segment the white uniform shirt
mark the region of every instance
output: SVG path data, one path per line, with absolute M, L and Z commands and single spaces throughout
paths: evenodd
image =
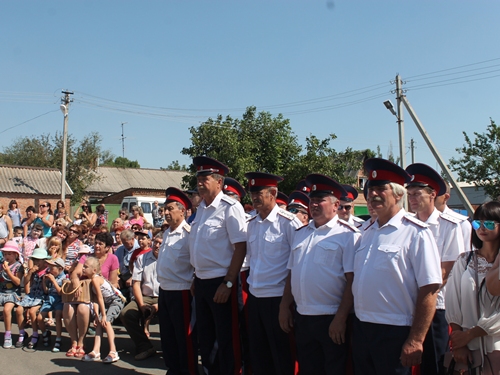
M 341 302 L 344 293 L 346 282 L 345 272 L 353 272 L 354 250 L 361 236 L 358 229 L 335 216 L 331 221 L 317 228 L 313 221 L 296 231 L 293 242 L 288 267 L 291 271 L 291 288 L 297 307 L 297 311 L 303 315 L 329 315 L 336 314 Z
M 432 232 L 436 241 L 437 246 L 441 262 L 447 262 L 451 261 L 455 262 L 458 258 L 460 254 L 464 252 L 464 248 L 463 237 L 459 221 L 448 215 L 440 213 L 435 207 L 433 212 L 429 217 L 425 223 L 429 225 L 429 228 Z M 445 293 L 446 285 L 441 288 L 438 294 L 436 309 L 445 309 Z
M 355 226 L 356 228 L 360 228 L 365 222 L 366 221 L 362 219 L 351 214 L 350 213 L 348 223 Z
M 159 250 L 157 269 L 158 279 L 161 289 L 166 290 L 189 290 L 193 281 L 194 269 L 190 263 L 190 259 L 188 239 L 190 227 L 185 220 L 173 231 L 169 228 L 164 232 L 162 245 Z
M 191 224 L 191 231 L 189 237 L 189 241 L 190 261 L 195 269 L 196 276 L 201 279 L 209 279 L 226 276 L 234 251 L 234 243 L 246 242 L 246 229 L 245 214 L 243 208 L 240 203 L 224 195 L 221 191 L 208 207 L 203 199 L 197 210 L 196 216 Z
M 468 217 L 460 214 L 454 211 L 447 206 L 445 206 L 443 213 L 449 214 L 449 215 L 453 216 L 461 221 L 461 224 L 460 224 L 464 241 L 464 248 L 465 252 L 469 252 L 471 249 L 471 242 L 472 228 L 471 224 L 468 220 Z
M 283 295 L 286 278 L 288 274 L 287 264 L 290 254 L 290 248 L 294 233 L 302 224 L 298 218 L 293 214 L 282 209 L 276 204 L 267 217 L 263 219 L 258 215 L 253 218 L 248 222 L 247 237 L 247 258 L 249 262 L 250 269 L 248 281 L 250 293 L 256 297 L 280 297 Z
M 400 326 L 411 326 L 419 288 L 428 285 L 442 283 L 440 260 L 435 240 L 428 226 L 407 213 L 402 209 L 384 225 L 379 227 L 378 220 L 371 226 L 364 231 L 355 252 L 354 263 L 354 279 L 353 284 L 354 306 L 356 315 L 361 321 Z
M 153 250 L 141 255 L 135 260 L 132 278 L 133 281 L 141 281 L 141 290 L 143 296 L 154 297 L 159 297 L 159 284 L 157 276 L 157 260 L 153 254 Z

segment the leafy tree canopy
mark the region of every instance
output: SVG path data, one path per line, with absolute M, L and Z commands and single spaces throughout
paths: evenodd
M 217 159 L 227 165 L 230 169 L 229 175 L 245 185 L 246 181 L 244 174 L 253 171 L 258 171 L 276 174 L 284 177 L 284 181 L 279 186 L 280 190 L 288 194 L 295 189 L 296 183 L 310 173 L 322 173 L 332 177 L 343 183 L 355 183 L 358 170 L 362 167 L 363 158 L 374 156 L 372 151 L 354 151 L 349 148 L 342 152 L 338 152 L 329 146 L 336 137 L 333 133 L 323 141 L 312 135 L 307 138 L 305 150 L 299 145 L 297 137 L 292 130 L 289 121 L 280 114 L 274 118 L 269 112 L 257 112 L 256 107 L 252 106 L 247 108 L 241 119 L 234 119 L 229 116 L 223 118 L 221 114 L 215 119 L 210 118 L 199 126 L 190 128 L 191 138 L 191 146 L 182 149 L 182 154 L 192 157 L 203 155 Z M 190 174 L 184 178 L 184 188 L 195 187 L 195 169 L 192 164 L 189 168 Z
M 103 161 L 103 158 L 109 157 L 110 153 L 104 150 L 100 158 L 101 150 L 101 136 L 95 132 L 91 132 L 78 142 L 72 135 L 68 135 L 67 142 L 67 174 L 66 179 L 74 194 L 72 197 L 72 203 L 79 203 L 84 195 L 85 190 L 90 184 L 98 179 L 98 176 L 94 173 L 98 165 L 98 160 Z M 55 168 L 61 170 L 62 162 L 62 153 L 63 135 L 57 131 L 54 136 L 48 134 L 20 137 L 15 140 L 12 145 L 4 148 L 3 152 L 0 156 L 0 163 L 4 164 L 24 166 Z
M 140 164 L 136 160 L 134 161 L 127 159 L 129 158 L 121 157 L 116 157 L 113 161 L 112 154 L 111 156 L 111 160 L 105 162 L 100 165 L 107 166 L 125 168 L 140 168 Z
M 456 149 L 459 153 L 461 157 L 450 159 L 450 166 L 451 170 L 457 173 L 460 180 L 483 187 L 486 193 L 491 197 L 495 199 L 500 196 L 500 129 L 491 118 L 490 122 L 485 133 L 481 133 L 474 132 L 475 137 L 474 142 L 464 131 L 465 144 L 461 147 Z
M 170 170 L 183 171 L 187 171 L 188 169 L 189 168 L 185 165 L 184 164 L 182 165 L 179 164 L 178 160 L 174 160 L 176 161 L 171 162 L 166 168 L 160 167 L 161 170 Z

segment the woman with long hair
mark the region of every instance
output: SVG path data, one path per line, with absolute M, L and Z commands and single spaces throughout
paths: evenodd
M 54 220 L 53 212 L 52 211 L 50 202 L 42 201 L 39 205 L 39 213 L 35 215 L 34 223 L 42 224 L 43 230 L 43 237 L 51 237 L 51 231 Z
M 446 295 L 446 318 L 452 329 L 451 340 L 453 357 L 457 364 L 464 366 L 466 370 L 469 362 L 473 362 L 474 358 L 481 358 L 481 364 L 473 363 L 473 366 L 482 365 L 482 375 L 498 375 L 500 371 L 500 297 L 492 295 L 487 289 L 485 282 L 485 277 L 498 258 L 500 246 L 500 202 L 493 201 L 484 204 L 475 211 L 472 223 L 473 228 L 472 237 L 473 250 L 460 255 L 453 268 L 447 284 Z
M 7 213 L 10 218 L 12 222 L 12 227 L 17 227 L 21 226 L 22 215 L 16 200 L 11 200 L 9 204 L 9 209 Z
M 89 202 L 88 202 L 84 200 L 81 204 L 77 209 L 74 215 L 74 217 L 77 221 L 80 220 L 80 221 L 76 223 L 79 224 L 88 223 L 90 227 L 93 227 L 97 219 L 97 215 L 96 214 L 92 212 L 92 208 Z

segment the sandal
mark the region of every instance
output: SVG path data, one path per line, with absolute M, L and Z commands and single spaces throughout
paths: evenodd
M 87 362 L 98 361 L 102 358 L 100 358 L 100 353 L 96 353 L 95 351 L 91 351 L 91 352 L 85 355 L 82 359 L 82 361 Z
M 78 347 L 76 346 L 72 346 L 66 353 L 66 357 L 74 357 L 75 354 Z
M 118 355 L 118 353 L 114 351 L 110 351 L 107 357 L 102 360 L 103 363 L 108 364 L 116 362 L 121 358 Z
M 37 336 L 36 338 L 32 336 L 30 341 L 27 346 L 28 349 L 35 349 L 38 343 L 39 338 Z
M 52 350 L 53 353 L 57 353 L 60 352 L 61 342 L 61 340 L 57 338 L 56 339 L 54 346 Z
M 76 352 L 74 353 L 74 357 L 77 358 L 83 358 L 85 355 L 85 351 L 83 346 L 81 347 L 76 347 Z

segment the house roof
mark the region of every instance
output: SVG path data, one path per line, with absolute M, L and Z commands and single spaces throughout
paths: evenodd
M 184 171 L 160 170 L 152 169 L 128 168 L 106 167 L 98 167 L 97 174 L 101 177 L 89 186 L 86 190 L 88 194 L 97 193 L 104 193 L 113 194 L 130 188 L 141 189 L 151 189 L 164 190 L 169 187 L 181 188 L 182 179 L 187 173 Z
M 61 174 L 60 170 L 51 168 L 29 167 L 22 166 L 0 165 L 0 192 L 5 193 L 33 194 L 50 195 L 57 195 L 61 194 Z M 71 195 L 74 193 L 66 182 L 66 195 Z

